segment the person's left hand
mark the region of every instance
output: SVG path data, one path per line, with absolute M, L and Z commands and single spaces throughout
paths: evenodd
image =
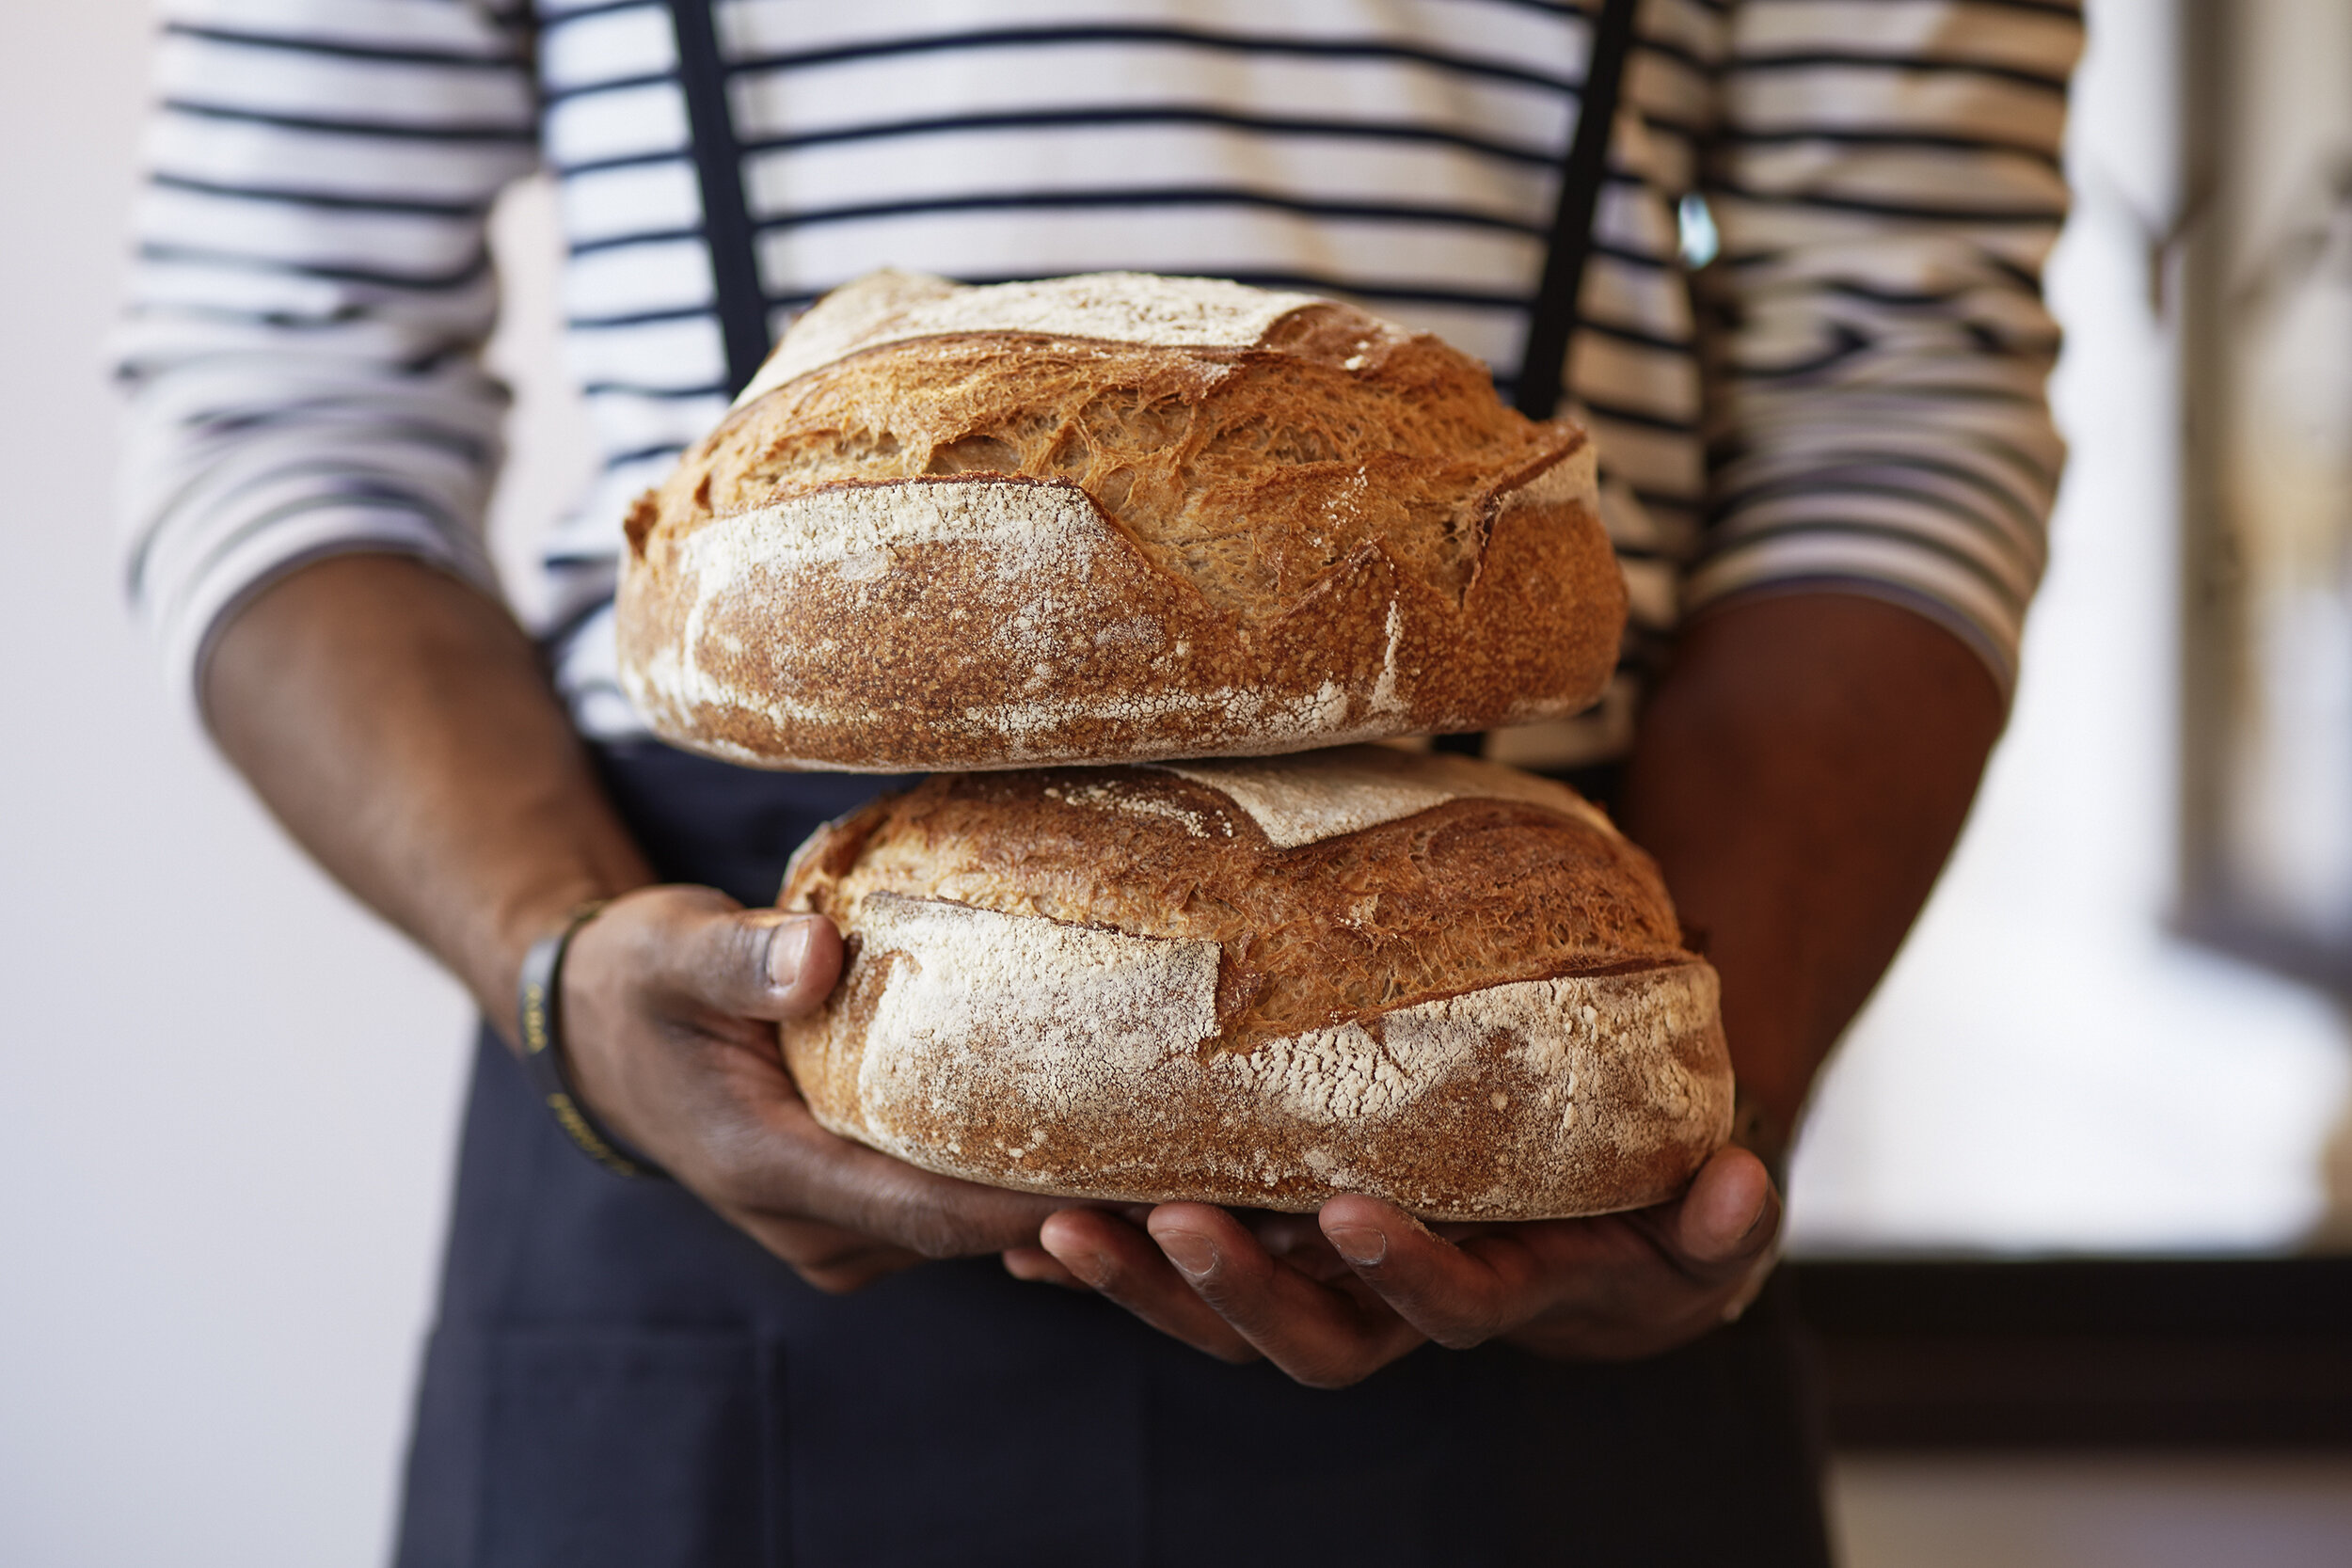
M 1338 1388 L 1359 1381 L 1427 1340 L 1460 1349 L 1499 1338 L 1557 1358 L 1631 1359 L 1668 1350 L 1739 1314 L 1768 1273 L 1780 1223 L 1780 1202 L 1762 1162 L 1742 1148 L 1718 1150 L 1678 1199 L 1645 1210 L 1588 1219 L 1428 1227 L 1387 1203 L 1354 1195 L 1329 1200 L 1315 1216 L 1240 1215 L 1207 1204 L 1175 1203 L 1151 1210 L 1142 1228 L 1103 1210 L 1063 1210 L 1044 1223 L 1038 1246 L 1004 1255 L 1015 1275 L 1094 1289 L 1166 1333 L 1229 1362 L 1265 1358 L 1306 1386 Z

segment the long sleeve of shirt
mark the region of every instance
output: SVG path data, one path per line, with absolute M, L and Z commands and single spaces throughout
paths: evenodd
M 2078 6 L 2025 0 L 1753 0 L 1734 8 L 1722 67 L 1718 125 L 1701 171 L 1702 190 L 1721 234 L 1722 257 L 1698 278 L 1709 348 L 1710 524 L 1685 588 L 1685 611 L 1733 594 L 1824 585 L 1896 599 L 1937 619 L 1974 644 L 2006 687 L 2013 678 L 2023 615 L 2045 562 L 2044 529 L 2064 455 L 2043 398 L 2059 335 L 2041 298 L 2040 273 L 2068 209 L 2059 155 L 2069 75 L 2082 43 Z
M 465 0 L 174 0 L 166 12 L 129 312 L 118 342 L 119 373 L 132 399 L 124 494 L 129 590 L 183 689 L 192 689 L 209 637 L 244 597 L 300 562 L 341 551 L 406 553 L 486 585 L 491 573 L 481 532 L 506 396 L 478 361 L 497 307 L 485 233 L 486 211 L 501 187 L 534 165 L 536 107 L 524 32 L 512 21 Z

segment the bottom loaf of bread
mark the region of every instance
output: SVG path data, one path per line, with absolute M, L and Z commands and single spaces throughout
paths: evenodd
M 1655 866 L 1586 802 L 1549 781 L 1462 758 L 1361 746 L 1298 757 L 939 777 L 832 824 L 795 859 L 783 902 L 833 916 L 850 947 L 843 979 L 822 1012 L 783 1027 L 787 1064 L 826 1127 L 926 1168 L 1003 1187 L 1115 1201 L 1193 1200 L 1304 1212 L 1343 1192 L 1369 1193 L 1433 1220 L 1517 1220 L 1607 1212 L 1670 1198 L 1730 1132 L 1732 1087 L 1711 968 L 1685 950 Z

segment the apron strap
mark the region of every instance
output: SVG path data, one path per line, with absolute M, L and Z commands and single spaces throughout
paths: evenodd
M 1546 261 L 1531 312 L 1522 363 L 1516 383 L 1515 406 L 1534 420 L 1549 419 L 1557 409 L 1613 127 L 1639 0 L 1604 0 L 1593 28 L 1574 135 L 1565 159 Z M 667 0 L 674 24 L 723 339 L 730 397 L 749 384 L 770 349 L 769 302 L 760 280 L 753 230 L 743 192 L 741 156 L 726 92 L 728 71 L 718 46 L 709 0 Z
M 1576 325 L 1581 281 L 1592 246 L 1592 236 L 1639 0 L 1604 0 L 1593 29 L 1574 135 L 1565 160 L 1545 267 L 1531 309 L 1530 325 L 1516 388 L 1515 406 L 1532 420 L 1548 420 L 1556 412 L 1563 389 L 1567 350 Z
M 716 310 L 725 352 L 727 390 L 731 400 L 750 383 L 771 349 L 770 306 L 760 278 L 755 236 L 743 191 L 741 149 L 736 135 L 727 94 L 728 69 L 718 47 L 710 0 L 668 0 L 677 46 L 678 74 L 688 111 L 692 153 L 700 189 L 704 230 L 714 286 Z

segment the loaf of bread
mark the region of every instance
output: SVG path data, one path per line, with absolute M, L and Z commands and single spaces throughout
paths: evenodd
M 823 1012 L 782 1027 L 786 1061 L 818 1118 L 833 1131 L 932 1170 L 1019 1190 L 1124 1201 L 1194 1200 L 1304 1212 L 1341 1192 L 1366 1192 L 1434 1220 L 1512 1220 L 1612 1212 L 1670 1197 L 1729 1133 L 1733 1091 L 1710 967 L 1686 951 L 1655 865 L 1565 786 L 1483 761 L 1359 745 L 1304 756 L 940 776 L 847 816 L 810 840 L 792 864 L 782 901 L 832 916 L 848 938 L 846 972 Z
M 738 407 L 629 517 L 617 615 L 623 686 L 657 733 L 680 746 L 752 766 L 846 769 L 978 768 L 1290 752 L 1352 740 L 1522 723 L 1579 711 L 1601 695 L 1618 652 L 1626 589 L 1597 519 L 1592 445 L 1573 421 L 1532 422 L 1497 402 L 1486 368 L 1441 342 L 1328 300 L 1218 281 L 1117 274 L 977 288 L 888 271 L 835 291 L 796 323 Z

